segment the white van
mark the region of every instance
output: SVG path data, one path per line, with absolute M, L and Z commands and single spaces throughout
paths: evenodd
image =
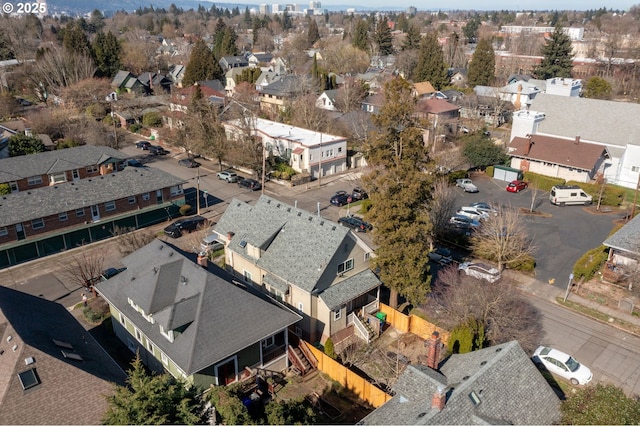
M 220 242 L 216 234 L 212 234 L 207 236 L 202 240 L 201 245 L 201 251 L 207 253 L 215 252 L 224 248 L 225 247 L 224 243 Z
M 551 204 L 562 206 L 574 204 L 575 205 L 591 205 L 593 200 L 591 195 L 585 193 L 579 186 L 573 185 L 560 185 L 556 186 L 553 186 L 550 192 L 549 199 Z

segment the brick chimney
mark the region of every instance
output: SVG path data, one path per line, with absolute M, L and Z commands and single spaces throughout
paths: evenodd
M 579 145 L 580 141 L 580 137 L 578 134 L 575 138 L 575 145 Z
M 438 332 L 434 331 L 432 334 L 430 339 L 424 344 L 428 346 L 427 366 L 437 371 L 440 359 L 440 354 L 441 340 Z
M 228 232 L 227 237 L 228 241 L 230 242 L 233 237 L 235 234 L 232 232 Z
M 533 143 L 531 134 L 527 134 L 526 136 L 528 140 L 524 154 L 526 156 L 528 156 L 532 147 Z
M 445 408 L 446 402 L 446 396 L 445 387 L 442 385 L 438 385 L 438 387 L 432 398 L 432 408 L 436 409 L 440 411 Z

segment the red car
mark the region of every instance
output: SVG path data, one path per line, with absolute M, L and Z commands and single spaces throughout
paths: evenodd
M 507 185 L 506 190 L 509 192 L 514 192 L 516 193 L 521 191 L 527 188 L 528 184 L 526 182 L 519 180 L 514 180 Z

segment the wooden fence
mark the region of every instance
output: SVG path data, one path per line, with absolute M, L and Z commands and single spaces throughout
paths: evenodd
M 429 339 L 434 331 L 437 331 L 440 335 L 442 343 L 446 344 L 450 333 L 447 331 L 426 320 L 415 315 L 406 315 L 382 303 L 380 305 L 380 311 L 387 315 L 386 322 L 396 329 L 401 332 L 409 332 L 418 336 L 424 339 Z

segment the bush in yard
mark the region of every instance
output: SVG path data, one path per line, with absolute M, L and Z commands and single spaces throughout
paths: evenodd
M 149 127 L 160 127 L 162 124 L 162 119 L 160 115 L 156 112 L 149 112 L 145 114 L 144 113 L 142 120 L 143 125 Z
M 525 259 L 520 260 L 509 264 L 509 269 L 515 270 L 523 272 L 528 272 L 530 273 L 534 271 L 536 263 L 535 259 L 531 255 Z
M 241 388 L 237 385 L 231 385 L 229 386 L 216 386 L 210 389 L 210 397 L 212 405 L 216 407 L 216 412 L 220 417 L 223 424 L 252 424 L 249 412 L 240 399 L 240 394 Z
M 485 171 L 487 176 L 492 177 L 494 176 L 494 166 L 492 165 L 493 166 L 488 166 Z
M 185 216 L 188 215 L 192 208 L 191 205 L 187 204 L 183 204 L 179 209 L 179 213 L 181 216 Z
M 11 192 L 10 185 L 7 183 L 4 183 L 0 184 L 0 195 L 4 195 L 12 193 Z
M 561 424 L 620 424 L 640 424 L 640 403 L 637 399 L 627 397 L 621 389 L 611 384 L 599 384 L 581 387 L 571 394 L 561 404 L 562 419 Z
M 137 123 L 135 123 L 129 126 L 129 131 L 134 132 L 132 133 L 137 133 L 139 130 L 143 128 L 143 126 Z
M 324 350 L 325 354 L 333 359 L 336 359 L 336 355 L 333 342 L 331 338 L 328 338 L 325 343 L 324 346 Z
M 360 204 L 360 212 L 363 214 L 367 213 L 371 208 L 372 207 L 372 203 L 370 199 L 364 199 Z
M 607 248 L 603 245 L 590 250 L 583 255 L 574 265 L 573 272 L 575 279 L 584 278 L 585 281 L 592 279 L 597 271 L 600 270 L 608 258 Z
M 465 170 L 457 170 L 459 171 L 454 171 L 448 174 L 447 178 L 449 182 L 455 184 L 456 180 L 458 179 L 467 178 L 469 173 Z
M 474 338 L 474 332 L 468 324 L 460 324 L 452 330 L 449 338 L 447 343 L 450 353 L 456 353 L 461 354 L 471 352 L 473 348 Z

